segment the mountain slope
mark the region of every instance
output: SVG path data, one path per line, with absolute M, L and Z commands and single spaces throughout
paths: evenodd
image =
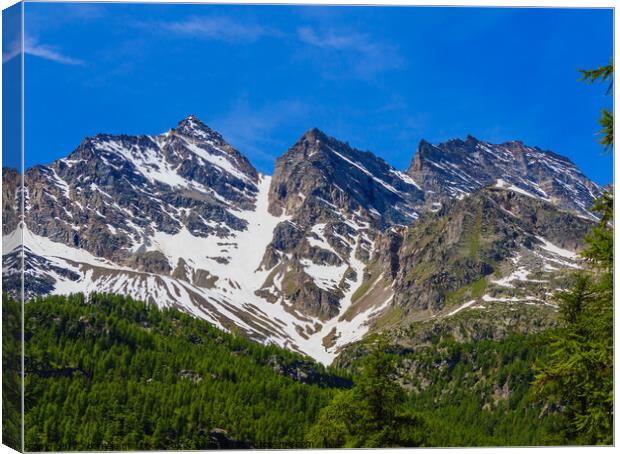
M 335 316 L 342 313 L 361 280 L 364 267 L 372 251 L 372 241 L 381 225 L 398 216 L 401 221 L 417 214 L 400 215 L 394 207 L 413 212 L 413 201 L 423 195 L 409 179 L 369 153 L 357 152 L 315 130 L 309 135 L 321 135 L 329 148 L 322 148 L 316 156 L 329 152 L 333 163 L 320 159 L 314 162 L 333 183 L 355 169 L 354 180 L 364 177 L 375 183 L 371 188 L 365 180 L 357 184 L 365 196 L 341 194 L 341 205 L 324 203 L 317 186 L 300 187 L 300 193 L 308 195 L 304 204 L 277 209 L 271 177 L 260 175 L 241 154 L 192 115 L 168 132 L 157 136 L 114 136 L 102 134 L 85 140 L 71 155 L 46 166 L 35 166 L 25 173 L 26 201 L 24 240 L 27 297 L 41 294 L 104 291 L 131 295 L 162 307 L 177 307 L 222 328 L 237 331 L 262 342 L 272 342 L 330 363 L 337 351 L 325 347 L 323 340 L 335 330 L 347 334 L 346 339 L 358 339 L 365 333 L 364 317 L 350 325 L 341 323 Z M 296 251 L 286 250 L 287 232 L 307 231 Z M 5 244 L 19 246 L 22 232 L 17 230 L 5 234 Z M 301 275 L 304 291 L 275 295 L 275 290 L 296 288 Z M 386 216 L 370 212 L 369 196 Z M 18 254 L 9 247 L 5 259 L 17 263 Z M 381 176 L 370 178 L 367 167 Z M 316 208 L 322 202 L 328 209 Z M 273 179 L 287 179 L 276 174 Z
M 263 341 L 272 340 L 297 349 L 288 329 L 296 336 L 294 325 L 297 319 L 281 309 L 274 311 L 253 293 L 265 279 L 264 273 L 255 273 L 274 228 L 281 219 L 270 215 L 267 211 L 270 177 L 260 176 L 244 157 L 213 131 L 191 115 L 174 129 L 158 136 L 117 136 L 101 135 L 87 139 L 69 156 L 46 166 L 37 166 L 28 170 L 25 177 L 26 205 L 24 240 L 29 266 L 28 295 L 96 290 L 130 294 L 163 307 L 178 307 L 226 329 L 237 329 L 251 337 Z M 15 231 L 13 244 L 19 243 L 19 231 Z
M 519 331 L 527 331 L 533 327 L 543 329 L 555 323 L 556 304 L 551 298 L 551 292 L 564 286 L 566 271 L 579 269 L 581 265 L 577 253 L 583 246 L 583 237 L 594 224 L 589 220 L 535 197 L 531 197 L 500 184 L 485 188 L 469 196 L 446 203 L 439 211 L 425 215 L 409 227 L 388 230 L 380 241 L 383 246 L 370 264 L 366 281 L 368 290 L 359 300 L 359 305 L 370 304 L 377 289 L 393 288 L 393 302 L 375 322 L 371 331 L 380 331 L 386 328 L 406 328 L 415 322 L 428 322 L 420 329 L 437 333 L 439 325 L 460 329 L 457 319 L 469 317 L 469 334 L 462 330 L 461 336 L 476 337 L 479 333 L 471 333 L 472 323 L 480 329 L 484 324 L 487 336 L 500 338 L 507 333 L 505 320 Z
M 277 226 L 274 236 L 265 253 L 264 265 L 275 270 L 261 293 L 274 300 L 281 299 L 303 313 L 326 320 L 344 312 L 354 291 L 361 281 L 364 266 L 372 254 L 374 238 L 379 230 L 394 223 L 409 223 L 418 216 L 416 209 L 424 195 L 412 180 L 369 152 L 362 152 L 326 135 L 317 129 L 312 129 L 302 136 L 299 141 L 277 160 L 269 195 L 269 211 L 277 216 L 286 213 L 288 221 Z
M 258 189 L 259 174 L 242 155 L 224 141 L 220 135 L 190 116 L 169 132 L 158 136 L 114 136 L 101 134 L 84 140 L 77 149 L 66 158 L 56 161 L 48 166 L 35 166 L 26 172 L 26 222 L 33 233 L 53 240 L 78 247 L 96 255 L 149 272 L 174 269 L 179 263 L 171 263 L 159 255 L 143 256 L 155 231 L 172 235 L 187 231 L 195 236 L 206 237 L 212 234 L 222 237 L 245 228 L 247 224 L 234 210 L 252 209 Z
M 300 216 L 305 207 L 305 198 L 312 198 L 323 202 L 325 206 L 321 211 L 327 211 L 335 205 L 338 210 L 348 213 L 355 213 L 360 211 L 375 224 L 383 226 L 409 223 L 419 215 L 414 208 L 424 199 L 424 194 L 415 182 L 405 174 L 400 172 L 372 153 L 355 149 L 315 128 L 305 133 L 294 146 L 276 160 L 273 183 L 270 193 L 270 211 L 277 215 L 284 209 L 293 216 Z

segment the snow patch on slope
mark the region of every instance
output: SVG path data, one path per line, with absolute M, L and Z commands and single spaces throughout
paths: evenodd
M 522 194 L 527 196 L 531 198 L 535 198 L 549 202 L 550 199 L 536 195 L 512 184 L 508 183 L 502 179 L 498 179 L 494 187 L 508 190 Z
M 547 251 L 565 258 L 571 259 L 573 260 L 577 258 L 577 254 L 571 251 L 562 248 L 555 245 L 544 238 L 539 236 L 535 237 L 544 244 L 543 245 L 542 248 Z
M 383 180 L 378 178 L 367 169 L 361 164 L 357 162 L 351 160 L 342 154 L 338 152 L 331 147 L 327 145 L 326 146 L 328 149 L 343 160 L 358 169 L 388 190 L 400 196 L 401 192 L 388 183 Z
M 314 264 L 310 259 L 301 259 L 300 262 L 304 268 L 304 272 L 310 276 L 318 287 L 328 291 L 337 288 L 343 277 L 348 267 L 344 264 L 339 266 L 325 265 Z
M 465 309 L 471 306 L 476 303 L 477 300 L 474 299 L 467 302 L 457 308 L 445 315 L 447 317 L 452 316 Z

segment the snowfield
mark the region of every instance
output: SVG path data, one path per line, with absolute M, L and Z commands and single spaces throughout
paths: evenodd
M 213 235 L 205 238 L 192 235 L 185 227 L 175 235 L 158 231 L 134 247 L 163 253 L 174 270 L 182 259 L 189 274 L 202 269 L 217 279 L 211 288 L 200 287 L 185 279 L 137 271 L 95 256 L 83 250 L 58 243 L 24 230 L 24 245 L 27 251 L 44 258 L 54 265 L 77 273 L 81 277 L 74 281 L 51 270 L 46 273 L 56 281 L 53 293 L 62 294 L 102 291 L 128 294 L 135 298 L 154 302 L 161 307 L 179 307 L 225 330 L 231 324 L 265 342 L 269 342 L 304 353 L 325 364 L 330 364 L 341 347 L 353 341 L 361 339 L 368 329 L 367 322 L 389 304 L 389 300 L 379 307 L 374 307 L 356 315 L 351 321 L 339 320 L 351 305 L 352 295 L 361 283 L 365 264 L 354 255 L 362 240 L 367 237 L 363 230 L 368 226 L 357 222 L 352 218 L 346 220 L 358 233 L 350 255 L 341 266 L 325 266 L 302 260 L 305 270 L 320 288 L 333 288 L 340 284 L 349 266 L 355 271 L 356 278 L 346 280 L 347 289 L 341 302 L 339 314 L 327 322 L 297 312 L 282 300 L 272 304 L 254 293 L 262 287 L 271 270 L 260 268 L 263 255 L 277 225 L 290 219 L 286 214 L 276 217 L 268 213 L 268 194 L 271 177 L 260 175 L 255 210 L 231 211 L 234 215 L 248 222 L 248 228 L 240 232 L 231 232 L 227 239 Z M 323 233 L 325 225 L 317 224 L 311 230 L 318 238 L 312 238 L 315 246 L 335 252 L 328 243 Z M 323 347 L 323 338 L 336 329 L 336 342 L 329 348 Z M 19 244 L 19 239 L 6 236 L 5 246 L 12 249 Z M 280 275 L 273 280 L 276 287 L 281 285 Z

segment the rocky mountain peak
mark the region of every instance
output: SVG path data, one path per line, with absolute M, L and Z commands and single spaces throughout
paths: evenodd
M 329 136 L 318 128 L 313 127 L 300 136 L 296 143 L 290 148 L 287 151 L 281 158 L 294 159 L 298 157 L 303 158 L 312 158 L 313 161 L 329 159 L 329 147 L 344 145 L 343 143 Z
M 465 149 L 469 149 L 476 146 L 476 144 L 480 143 L 481 141 L 472 135 L 468 133 L 464 140 L 460 138 L 453 138 L 448 140 L 448 142 L 450 142 L 457 146 L 463 146 L 468 147 Z
M 416 151 L 413 156 L 409 166 L 407 169 L 407 173 L 411 175 L 418 172 L 422 170 L 423 166 L 429 161 L 425 157 L 433 152 L 434 145 L 426 140 L 422 138 L 419 143 Z
M 328 136 L 322 131 L 316 127 L 313 127 L 304 133 L 300 139 L 301 142 L 301 140 L 312 141 L 320 140 L 326 141 L 328 140 Z
M 221 144 L 225 142 L 222 136 L 217 132 L 212 129 L 198 118 L 196 115 L 189 115 L 178 123 L 177 127 L 173 129 L 173 132 L 187 137 L 204 141 L 211 141 L 217 144 Z
M 370 152 L 358 150 L 346 143 L 327 135 L 315 127 L 305 133 L 287 152 L 277 159 L 270 194 L 270 212 L 279 215 L 283 210 L 289 213 L 296 213 L 300 207 L 314 199 L 325 205 L 325 210 L 333 210 L 333 205 L 348 212 L 356 212 L 361 209 L 375 217 L 380 224 L 386 226 L 395 223 L 408 223 L 417 216 L 414 206 L 423 199 L 423 194 L 412 178 L 389 165 L 382 159 Z
M 472 135 L 470 134 L 468 134 L 466 138 L 466 142 L 472 142 L 476 143 L 480 141 Z
M 173 305 L 228 329 L 238 329 L 257 340 L 275 342 L 329 363 L 341 348 L 370 332 L 374 320 L 398 324 L 433 317 L 449 317 L 477 307 L 499 311 L 509 302 L 521 302 L 551 311 L 545 292 L 558 287 L 562 269 L 579 267 L 575 255 L 582 245 L 578 241 L 592 222 L 582 214 L 600 189 L 583 175 L 570 160 L 518 141 L 493 144 L 469 136 L 435 145 L 423 139 L 407 173 L 399 171 L 369 151 L 362 151 L 315 128 L 306 131 L 276 162 L 273 177 L 260 176 L 246 157 L 197 117 L 191 114 L 163 135 L 98 135 L 85 139 L 69 157 L 30 168 L 24 176 L 26 258 L 30 268 L 28 295 L 77 292 L 92 289 L 124 293 L 168 307 Z M 13 201 L 19 196 L 19 175 L 5 171 L 2 200 Z M 15 211 L 4 210 L 4 228 L 15 228 L 18 218 Z M 5 289 L 20 284 L 17 280 L 5 284 Z M 5 254 L 6 263 L 19 257 Z
M 438 203 L 447 198 L 462 197 L 478 190 L 500 179 L 515 188 L 540 199 L 552 202 L 563 208 L 590 216 L 588 209 L 601 192 L 601 188 L 590 180 L 568 159 L 555 153 L 530 146 L 518 140 L 494 144 L 477 139 L 470 135 L 465 140 L 454 139 L 435 145 L 422 140 L 406 173 L 419 183 L 433 201 Z

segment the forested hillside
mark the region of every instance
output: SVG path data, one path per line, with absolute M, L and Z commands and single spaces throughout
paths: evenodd
M 44 297 L 26 305 L 26 449 L 31 450 L 198 449 L 230 447 L 401 446 L 539 445 L 558 441 L 550 438 L 557 411 L 532 397 L 533 364 L 548 352 L 546 335 L 515 336 L 505 340 L 469 343 L 441 342 L 414 352 L 394 352 L 382 342 L 369 342 L 370 354 L 341 369 L 326 368 L 309 359 L 274 346 L 266 346 L 224 332 L 175 309 L 166 311 L 125 297 L 95 293 L 88 298 L 81 295 Z M 5 311 L 17 303 L 4 297 Z
M 483 340 L 465 343 L 450 341 L 413 353 L 403 354 L 399 373 L 403 385 L 410 390 L 409 405 L 426 415 L 432 427 L 445 429 L 433 430 L 430 435 L 429 444 L 435 446 L 525 446 L 555 444 L 563 444 L 552 436 L 557 419 L 557 408 L 550 407 L 532 392 L 535 366 L 549 355 L 548 333 L 527 335 L 515 335 L 500 341 Z
M 214 328 L 207 323 L 175 310 L 161 311 L 154 306 L 119 296 L 94 294 L 87 300 L 81 295 L 42 298 L 26 305 L 26 449 L 31 451 L 74 450 L 167 449 L 202 449 L 222 447 L 302 446 L 307 425 L 313 422 L 319 409 L 328 403 L 334 392 L 333 388 L 351 386 L 348 379 L 283 349 L 258 344 Z

